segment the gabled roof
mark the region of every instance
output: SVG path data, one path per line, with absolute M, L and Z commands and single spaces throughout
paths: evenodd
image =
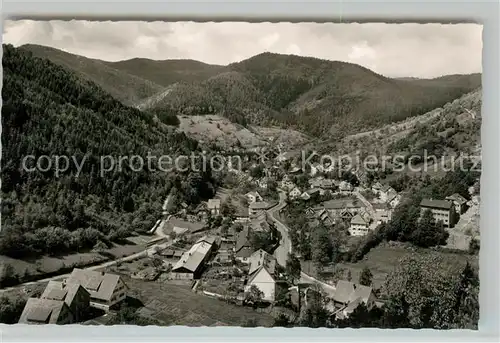
M 63 284 L 62 282 L 50 280 L 40 298 L 42 299 L 46 299 L 64 301 L 71 308 L 74 299 L 78 292 L 83 292 L 88 293 L 88 291 L 78 283 L 70 284 Z
M 81 284 L 90 294 L 91 298 L 107 301 L 111 300 L 111 298 L 120 280 L 120 276 L 113 274 L 89 270 L 86 270 L 75 268 L 68 279 L 66 279 L 66 284 Z
M 446 196 L 446 200 L 449 200 L 454 201 L 460 204 L 465 204 L 467 201 L 464 197 L 457 193 L 455 193 L 451 195 L 447 197 Z
M 61 300 L 44 299 L 34 298 L 29 298 L 24 308 L 19 320 L 19 323 L 30 324 L 57 324 L 61 311 L 62 313 L 63 308 L 68 306 Z
M 343 280 L 339 280 L 337 284 L 333 299 L 338 302 L 343 303 L 349 303 L 354 301 L 358 298 L 361 298 L 362 301 L 366 303 L 369 297 L 372 292 L 372 287 L 364 286 L 359 284 L 355 284 L 351 282 Z
M 250 228 L 248 226 L 244 227 L 242 231 L 238 234 L 236 242 L 235 251 L 237 254 L 242 248 L 246 247 L 250 248 L 251 247 L 250 236 L 251 232 Z
M 256 270 L 257 271 L 260 267 L 265 266 L 270 275 L 274 275 L 276 264 L 276 260 L 274 256 L 261 249 L 257 250 L 250 257 L 250 262 L 249 275 L 253 274 Z
M 252 196 L 258 198 L 256 197 L 262 198 L 260 194 L 256 191 L 251 191 L 247 193 L 246 192 L 245 196 Z
M 362 215 L 358 214 L 356 214 L 351 220 L 351 224 L 360 225 L 368 225 L 368 223 Z
M 452 202 L 447 200 L 427 199 L 423 199 L 420 204 L 421 207 L 434 208 L 436 208 L 448 210 L 452 208 L 453 204 Z
M 199 241 L 192 246 L 190 250 L 184 253 L 174 266 L 172 270 L 174 271 L 181 269 L 185 269 L 189 271 L 194 273 L 200 266 L 209 252 L 213 245 L 204 241 Z
M 272 270 L 269 266 L 265 265 L 263 265 L 261 266 L 251 274 L 247 282 L 247 284 L 251 284 L 253 281 L 262 270 L 266 271 L 273 280 L 274 281 L 275 281 L 274 272 L 274 266 Z

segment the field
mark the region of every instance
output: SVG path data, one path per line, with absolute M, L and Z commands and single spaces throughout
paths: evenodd
M 356 263 L 339 263 L 335 266 L 336 270 L 343 268 L 351 271 L 352 281 L 358 282 L 360 274 L 364 267 L 368 267 L 373 275 L 373 284 L 374 288 L 380 288 L 384 283 L 387 275 L 396 268 L 399 264 L 400 259 L 412 253 L 412 250 L 405 247 L 400 244 L 385 243 L 373 249 L 366 255 L 364 259 Z M 465 254 L 450 252 L 443 250 L 438 252 L 450 263 L 465 263 L 468 259 L 475 267 L 478 263 L 478 257 Z M 309 263 L 304 263 L 302 267 L 304 272 L 314 276 L 314 269 Z
M 269 326 L 273 324 L 273 319 L 270 315 L 259 313 L 250 308 L 229 304 L 225 302 L 192 292 L 190 287 L 168 284 L 157 282 L 146 282 L 138 280 L 127 279 L 126 282 L 129 289 L 129 296 L 133 297 L 141 301 L 145 306 L 138 311 L 144 316 L 151 317 L 159 321 L 164 325 L 206 326 L 219 325 L 240 326 L 250 320 L 255 320 L 259 326 Z
M 28 281 L 34 278 L 39 279 L 46 275 L 56 274 L 59 270 L 74 267 L 82 267 L 105 262 L 111 259 L 115 259 L 130 255 L 144 250 L 145 244 L 152 237 L 146 236 L 135 236 L 130 238 L 126 244 L 115 244 L 101 253 L 95 252 L 85 252 L 56 257 L 46 256 L 33 260 L 24 260 L 16 259 L 5 256 L 0 256 L 0 270 L 7 265 L 11 265 L 14 269 L 14 271 L 20 278 Z

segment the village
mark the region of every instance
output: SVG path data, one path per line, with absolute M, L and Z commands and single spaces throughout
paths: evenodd
M 227 184 L 219 188 L 215 197 L 204 202 L 195 208 L 177 202 L 174 196 L 169 195 L 163 205 L 162 216 L 151 230 L 151 243 L 145 252 L 134 259 L 116 263 L 101 270 L 75 269 L 62 280 L 51 280 L 40 295 L 28 299 L 19 322 L 29 324 L 51 323 L 56 324 L 80 323 L 93 324 L 107 323 L 123 303 L 138 293 L 133 288 L 143 282 L 184 287 L 194 293 L 237 305 L 270 312 L 276 307 L 292 321 L 307 303 L 310 290 L 316 290 L 326 298 L 324 305 L 336 319 L 346 319 L 361 303 L 368 309 L 383 306 L 384 300 L 377 297 L 378 291 L 370 280 L 335 279 L 331 280 L 311 275 L 296 263 L 303 256 L 293 248 L 285 218 L 287 206 L 300 208 L 303 216 L 314 227 L 320 223 L 333 231 L 340 226 L 347 228 L 343 234 L 350 239 L 359 240 L 375 230 L 380 224 L 389 222 L 395 209 L 405 196 L 381 181 L 369 182 L 364 172 L 355 170 L 339 175 L 332 173 L 334 166 L 322 166 L 316 163 L 303 170 L 291 153 L 278 153 L 276 157 L 265 162 L 249 159 L 245 170 L 230 169 L 226 176 Z M 444 199 L 423 199 L 420 205 L 421 215 L 428 212 L 451 233 L 465 212 L 478 209 L 478 184 L 468 189 L 473 199 L 468 201 L 459 194 L 451 194 Z M 140 313 L 144 317 L 154 318 L 149 308 L 152 303 L 145 303 Z

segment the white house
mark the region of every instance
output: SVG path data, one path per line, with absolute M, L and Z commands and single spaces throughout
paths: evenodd
M 220 199 L 209 199 L 207 206 L 208 210 L 214 215 L 216 215 L 220 214 L 220 211 L 221 203 Z
M 245 194 L 245 196 L 249 202 L 250 203 L 261 201 L 263 201 L 263 199 L 261 195 L 256 191 L 252 191 Z
M 369 230 L 369 224 L 370 224 L 368 216 L 358 213 L 351 220 L 350 224 L 349 231 L 352 236 L 362 236 L 368 234 Z
M 263 292 L 263 300 L 271 302 L 275 300 L 276 286 L 276 260 L 274 256 L 260 249 L 252 254 L 249 259 L 250 261 L 250 266 L 247 284 L 244 291 L 249 291 L 252 285 L 253 285 Z
M 289 196 L 292 199 L 294 199 L 300 196 L 301 196 L 302 192 L 301 191 L 298 187 L 296 187 L 290 191 Z
M 341 183 L 340 181 L 339 188 L 340 192 L 346 194 L 344 193 L 349 193 L 353 191 L 354 187 L 348 182 L 346 181 L 342 181 Z

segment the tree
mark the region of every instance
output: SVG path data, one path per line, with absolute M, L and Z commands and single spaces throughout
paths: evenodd
M 286 272 L 293 284 L 294 284 L 300 280 L 301 274 L 301 265 L 300 261 L 296 256 L 295 254 L 291 253 L 289 253 L 286 265 Z
M 413 328 L 428 328 L 441 329 L 477 327 L 477 322 L 479 307 L 477 300 L 478 287 L 476 285 L 476 278 L 472 269 L 469 265 L 461 266 L 454 261 L 448 260 L 438 253 L 430 252 L 424 254 L 420 253 L 407 256 L 401 260 L 397 268 L 388 275 L 384 288 L 384 293 L 388 299 L 393 319 L 399 317 L 404 313 L 408 315 L 406 319 L 399 318 L 398 321 L 406 321 L 407 326 Z M 389 321 L 388 326 L 392 325 Z
M 372 284 L 372 278 L 373 276 L 371 272 L 368 267 L 364 267 L 360 275 L 359 280 L 359 284 L 366 286 L 371 286 Z
M 312 236 L 312 259 L 316 266 L 322 266 L 330 262 L 332 253 L 332 247 L 330 239 L 327 228 L 323 225 L 319 225 L 313 233 Z
M 277 317 L 274 320 L 273 328 L 274 327 L 292 327 L 293 325 L 293 324 L 287 315 L 283 313 L 279 313 Z
M 255 285 L 251 285 L 251 286 L 245 297 L 245 302 L 250 304 L 255 307 L 259 305 L 262 301 L 264 296 L 264 293 Z
M 18 281 L 18 276 L 15 272 L 15 271 L 14 267 L 10 264 L 4 264 L 1 266 L 0 273 L 0 286 L 1 288 L 10 286 L 15 285 Z
M 416 229 L 410 237 L 412 242 L 418 246 L 424 247 L 428 247 L 436 245 L 444 245 L 449 235 L 444 229 L 442 223 L 436 223 L 432 213 L 430 210 L 426 210 L 423 215 L 421 219 L 418 221 Z

